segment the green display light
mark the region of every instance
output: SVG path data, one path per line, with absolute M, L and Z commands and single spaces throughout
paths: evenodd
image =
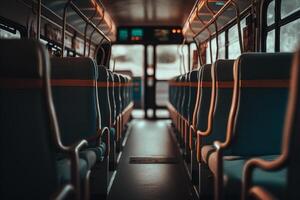
M 120 41 L 124 41 L 128 40 L 129 34 L 128 35 L 128 30 L 126 29 L 120 29 L 119 32 L 118 37 Z
M 132 29 L 131 30 L 131 36 L 134 37 L 138 37 L 142 38 L 143 36 L 143 29 L 139 28 L 134 28 Z

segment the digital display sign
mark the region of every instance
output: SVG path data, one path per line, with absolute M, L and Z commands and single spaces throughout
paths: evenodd
M 165 26 L 161 27 L 143 26 L 138 27 L 134 26 L 135 27 L 118 27 L 118 35 L 117 33 L 118 38 L 117 39 L 118 43 L 126 43 L 130 44 L 131 43 L 152 44 L 158 44 L 162 43 L 169 44 L 178 44 L 182 43 L 183 39 L 182 31 L 181 27 Z

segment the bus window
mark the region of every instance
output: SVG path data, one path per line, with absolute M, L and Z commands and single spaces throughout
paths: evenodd
M 218 37 L 219 53 L 219 57 L 217 58 L 221 59 L 225 59 L 226 55 L 226 47 L 225 43 L 226 45 L 225 36 L 225 32 L 222 32 Z
M 229 29 L 228 34 L 229 37 L 228 38 L 229 45 L 228 46 L 228 58 L 231 59 L 235 59 L 241 54 L 240 49 L 239 39 L 238 34 L 238 28 L 237 24 L 235 25 Z M 246 21 L 244 18 L 241 22 L 241 32 L 245 26 L 246 28 Z
M 268 32 L 267 39 L 267 43 L 266 52 L 275 52 L 275 30 L 271 30 L 273 31 Z
M 21 35 L 19 31 L 13 28 L 6 26 L 2 24 L 0 24 L 0 38 L 13 39 L 20 39 L 21 37 Z
M 180 56 L 177 54 L 182 54 L 181 45 L 158 45 L 156 48 L 156 61 L 157 59 L 156 68 L 156 76 L 155 74 L 156 79 L 161 80 L 167 80 L 174 77 L 175 76 L 181 74 L 179 73 L 184 73 L 183 68 L 184 66 L 187 72 L 188 70 L 188 49 L 186 45 L 183 48 L 183 59 L 180 59 Z
M 294 16 L 295 12 L 299 12 L 300 1 L 296 0 L 286 0 L 278 1 L 272 0 L 268 5 L 266 14 L 265 19 L 266 17 L 266 22 L 264 23 L 268 26 L 263 26 L 266 41 L 265 42 L 265 48 L 266 52 L 292 52 L 296 50 L 297 46 L 300 41 L 300 32 L 299 34 L 300 22 L 299 15 L 295 15 Z M 281 8 L 279 12 L 275 12 L 275 7 Z M 275 22 L 275 18 L 278 19 Z M 275 39 L 278 38 L 278 41 Z
M 275 23 L 275 1 L 274 1 L 270 2 L 270 3 L 267 10 L 267 25 L 269 26 Z
M 110 69 L 115 69 L 115 71 L 124 71 L 128 70 L 132 71 L 134 77 L 142 77 L 143 75 L 144 59 L 144 46 L 142 45 L 113 45 L 112 48 L 112 54 L 110 62 Z
M 298 0 L 281 0 L 281 19 L 282 19 L 295 12 L 300 10 L 300 1 Z
M 183 45 L 183 50 L 181 45 L 158 45 L 156 48 L 156 72 L 155 76 L 157 80 L 156 85 L 156 105 L 161 106 L 166 106 L 168 101 L 168 84 L 167 80 L 184 72 L 183 68 L 184 66 L 187 72 L 189 67 L 188 64 L 188 49 L 187 45 Z M 180 59 L 180 53 L 181 55 L 183 51 L 183 55 Z
M 296 50 L 300 41 L 300 31 L 299 33 L 300 27 L 300 19 L 297 20 L 292 22 L 285 25 L 280 28 L 280 51 L 283 52 L 291 52 Z
M 191 67 L 192 66 L 194 61 L 193 58 L 194 51 L 198 50 L 197 49 L 196 45 L 194 42 L 190 44 L 190 65 L 192 65 L 188 67 Z M 199 61 L 198 62 L 199 64 Z

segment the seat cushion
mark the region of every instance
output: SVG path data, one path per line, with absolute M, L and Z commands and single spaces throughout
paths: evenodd
M 215 150 L 215 149 L 213 145 L 206 145 L 201 148 L 201 152 L 202 162 L 203 160 L 206 164 L 208 160 L 208 158 L 212 152 L 213 153 Z
M 90 169 L 95 165 L 97 158 L 96 153 L 94 151 L 87 149 L 88 150 L 81 151 L 79 154 L 80 158 L 84 159 L 87 163 L 88 169 Z
M 96 161 L 101 161 L 99 162 L 103 161 L 105 154 L 106 150 L 106 146 L 104 142 L 103 142 L 98 146 L 90 147 L 87 149 L 93 151 L 96 155 Z
M 67 183 L 69 183 L 71 180 L 71 162 L 69 159 L 65 158 L 66 159 L 61 159 L 56 161 L 56 165 L 57 171 L 58 176 L 57 179 L 60 185 Z M 79 162 L 80 178 L 82 181 L 85 177 L 87 173 L 88 169 L 88 165 L 86 161 L 80 157 Z
M 241 190 L 243 170 L 245 163 L 248 159 L 232 159 L 230 156 L 228 160 L 226 157 L 223 160 L 223 168 L 224 192 L 225 196 L 230 197 L 240 197 L 241 193 L 240 192 Z M 284 193 L 286 180 L 287 169 L 285 169 L 278 171 L 271 172 L 262 170 L 255 167 L 252 177 L 252 181 L 253 185 L 260 186 L 266 189 L 276 196 L 281 198 Z M 217 169 L 216 166 L 216 153 L 213 153 L 209 158 L 209 168 L 215 173 Z M 268 156 L 262 156 L 259 158 L 266 160 L 273 160 L 278 157 L 275 155 L 270 155 Z

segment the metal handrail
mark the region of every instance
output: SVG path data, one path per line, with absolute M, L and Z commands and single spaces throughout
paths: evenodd
M 85 57 L 86 53 L 86 49 L 87 35 L 88 24 L 86 22 L 84 33 L 84 52 L 83 54 Z M 97 10 L 98 9 L 95 9 L 93 15 L 88 19 L 91 20 L 96 16 Z
M 240 16 L 240 11 L 238 6 L 235 0 L 228 0 L 224 5 L 212 18 L 204 27 L 202 27 L 200 31 L 195 35 L 194 34 L 194 38 L 198 37 L 201 33 L 217 20 L 228 8 L 231 5 L 235 8 L 236 12 L 237 21 L 238 29 L 239 40 L 240 48 L 241 52 L 243 52 L 242 37 L 241 33 Z
M 37 20 L 37 34 L 36 32 L 37 36 L 37 40 L 39 41 L 40 39 L 40 35 L 41 29 L 40 31 L 41 27 L 40 29 L 41 25 L 41 3 L 42 5 L 41 0 L 38 0 L 38 5 Z
M 67 14 L 67 10 L 70 6 L 72 9 L 72 10 L 76 12 L 79 17 L 80 17 L 89 25 L 96 31 L 104 38 L 110 43 L 112 43 L 111 42 L 110 38 L 103 33 L 90 19 L 86 17 L 84 13 L 83 14 L 77 6 L 76 6 L 72 0 L 68 0 L 68 1 L 65 5 L 63 15 L 63 20 L 62 35 L 62 39 L 61 37 L 62 43 L 62 57 L 64 57 L 65 43 L 66 25 Z

